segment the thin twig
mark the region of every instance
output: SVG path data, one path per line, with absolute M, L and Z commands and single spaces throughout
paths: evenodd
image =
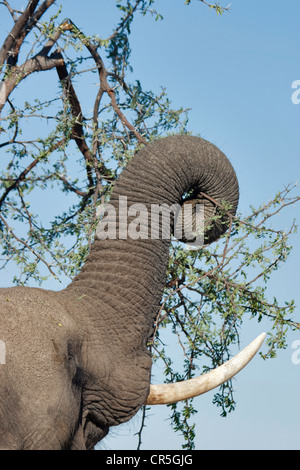
M 18 187 L 20 183 L 24 180 L 27 174 L 38 164 L 41 159 L 38 157 L 30 163 L 19 175 L 10 186 L 6 188 L 6 189 L 0 198 L 0 209 L 8 194 L 13 190 Z M 52 152 L 61 146 L 65 142 L 65 138 L 63 138 L 55 144 L 52 145 L 48 151 L 47 154 Z
M 28 250 L 32 252 L 34 256 L 40 260 L 40 261 L 46 265 L 49 271 L 55 278 L 55 279 L 59 280 L 55 273 L 52 270 L 50 266 L 45 260 L 42 256 L 41 256 L 25 241 L 16 236 L 15 234 L 2 215 L 0 213 L 0 218 L 4 225 L 6 226 L 7 230 L 16 241 L 21 244 L 25 246 Z

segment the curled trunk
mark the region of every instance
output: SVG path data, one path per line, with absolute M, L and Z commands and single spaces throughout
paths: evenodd
M 227 219 L 236 212 L 239 195 L 238 183 L 234 170 L 225 155 L 212 144 L 200 138 L 186 135 L 179 135 L 151 142 L 136 154 L 121 175 L 113 191 L 110 202 L 116 211 L 116 237 L 101 240 L 97 235 L 90 254 L 81 272 L 67 289 L 76 287 L 101 296 L 107 291 L 112 297 L 119 294 L 125 307 L 127 297 L 132 316 L 134 312 L 131 294 L 135 295 L 143 305 L 148 306 L 145 316 L 149 316 L 149 308 L 154 304 L 156 309 L 160 301 L 164 285 L 170 238 L 159 226 L 160 233 L 155 232 L 156 226 L 151 225 L 150 215 L 153 207 L 193 204 L 197 203 L 204 205 L 205 244 L 210 243 L 219 238 L 228 228 Z M 147 213 L 140 214 L 139 221 L 140 238 L 134 238 L 136 232 L 130 230 L 134 217 L 130 212 L 132 206 L 136 212 L 139 204 L 147 209 Z M 120 205 L 129 211 L 124 231 L 124 212 L 120 217 Z M 230 206 L 226 216 L 217 217 L 224 204 Z M 173 220 L 171 220 L 170 236 L 173 230 Z M 127 295 L 121 290 L 124 285 Z M 105 221 L 109 226 L 109 220 Z M 130 292 L 126 289 L 130 286 Z
M 114 402 L 101 407 L 110 409 L 100 413 L 109 415 L 108 425 L 117 424 L 130 418 L 145 402 L 149 392 L 151 363 L 147 347 L 147 340 L 153 331 L 153 325 L 158 314 L 166 278 L 166 271 L 169 254 L 170 235 L 159 226 L 151 226 L 150 214 L 153 207 L 168 207 L 175 205 L 203 203 L 204 207 L 205 243 L 210 243 L 222 235 L 228 227 L 228 219 L 236 213 L 239 193 L 237 178 L 229 161 L 223 153 L 212 144 L 200 138 L 184 135 L 177 135 L 149 143 L 136 154 L 121 175 L 112 193 L 110 205 L 114 210 L 103 218 L 98 227 L 97 234 L 90 253 L 82 270 L 65 291 L 68 295 L 76 293 L 76 299 L 85 299 L 77 309 L 77 315 L 84 331 L 88 331 L 93 340 L 89 346 L 89 367 L 93 369 L 94 376 L 107 377 L 101 383 L 98 399 Z M 114 229 L 117 236 L 105 239 L 103 224 Z M 215 220 L 212 227 L 211 219 L 225 205 L 231 209 Z M 133 225 L 135 229 L 138 215 L 140 237 L 137 230 L 130 231 Z M 174 218 L 171 217 L 171 233 L 174 228 Z M 121 211 L 124 200 L 127 208 Z M 160 219 L 163 223 L 165 218 L 166 214 Z

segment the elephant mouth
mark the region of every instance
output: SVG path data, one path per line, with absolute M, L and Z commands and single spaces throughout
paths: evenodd
M 169 404 L 193 398 L 209 391 L 219 386 L 229 380 L 244 368 L 251 360 L 259 350 L 267 334 L 262 333 L 239 353 L 230 360 L 213 370 L 200 376 L 184 381 L 171 384 L 151 385 L 150 387 L 150 391 L 145 404 L 150 405 Z

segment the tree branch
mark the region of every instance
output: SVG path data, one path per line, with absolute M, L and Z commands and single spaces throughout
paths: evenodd
M 4 42 L 2 47 L 0 50 L 0 70 L 7 59 L 16 39 L 19 38 L 27 22 L 32 15 L 39 1 L 40 0 L 30 0 L 24 12 L 18 19 L 15 23 L 12 29 Z
M 135 127 L 131 125 L 125 116 L 121 111 L 119 107 L 117 102 L 115 93 L 109 84 L 107 80 L 107 72 L 102 59 L 97 50 L 97 47 L 88 40 L 87 38 L 71 20 L 69 19 L 70 28 L 69 29 L 73 31 L 85 46 L 91 54 L 95 62 L 98 67 L 98 71 L 100 80 L 100 89 L 107 93 L 110 97 L 112 106 L 114 110 L 124 126 L 126 126 L 135 136 L 139 142 L 146 145 L 147 141 L 136 131 Z
M 10 6 L 7 0 L 4 0 L 0 3 L 6 6 L 14 21 L 15 23 L 18 19 L 18 18 L 15 14 L 15 10 Z
M 23 65 L 11 67 L 7 77 L 1 82 L 0 91 L 0 113 L 3 108 L 9 96 L 16 86 L 26 77 L 32 73 L 51 69 L 62 64 L 64 61 L 62 55 L 57 51 L 49 56 L 47 55 L 60 37 L 63 31 L 70 28 L 66 22 L 63 22 L 58 29 L 48 41 L 44 47 L 32 58 L 27 60 Z M 45 9 L 47 5 L 52 4 L 53 0 L 47 0 L 40 8 L 36 16 L 37 19 L 42 15 L 43 11 L 42 7 Z
M 77 188 L 73 187 L 65 177 L 56 172 L 56 176 L 60 179 L 69 190 L 77 194 L 78 195 L 83 197 L 86 198 L 90 195 L 89 194 L 88 192 L 84 192 L 80 190 Z
M 18 134 L 19 130 L 18 120 L 16 120 L 15 125 L 15 129 L 13 137 L 10 140 L 0 144 L 0 148 L 5 147 L 3 146 L 9 145 L 16 142 L 15 141 L 15 140 Z M 15 112 L 15 109 L 11 101 L 9 100 L 7 100 L 12 109 L 13 113 Z
M 26 30 L 28 30 L 28 32 L 33 28 L 42 16 L 49 8 L 55 1 L 56 0 L 45 0 L 36 11 L 33 16 L 29 19 L 28 24 Z
M 5 199 L 10 192 L 18 187 L 20 183 L 24 180 L 27 174 L 38 164 L 41 159 L 38 157 L 27 166 L 20 174 L 11 185 L 7 188 L 6 189 L 0 199 L 0 209 Z M 52 146 L 51 147 L 47 153 L 51 153 L 52 152 L 62 145 L 65 141 L 65 139 L 61 139 L 61 140 Z
M 128 20 L 133 17 L 134 14 L 138 6 L 141 2 L 141 0 L 136 0 L 136 4 L 134 6 L 127 14 L 122 20 L 121 22 L 115 30 L 107 40 L 107 41 L 111 41 L 118 33 L 118 32 L 124 28 Z
M 21 66 L 14 67 L 12 72 L 8 76 L 1 84 L 0 91 L 0 112 L 1 112 L 8 98 L 12 92 L 21 81 L 29 75 L 34 72 L 49 70 L 61 64 L 61 54 L 55 52 L 48 57 L 43 55 L 39 53 L 31 59 L 28 60 Z
M 55 0 L 45 0 L 43 3 L 32 16 L 29 17 L 27 22 L 24 26 L 22 30 L 20 31 L 19 35 L 15 37 L 15 41 L 13 47 L 13 51 L 11 47 L 11 49 L 7 62 L 9 66 L 14 66 L 17 64 L 19 52 L 22 45 L 26 37 L 36 24 L 41 17 L 49 7 L 53 4 Z M 9 3 L 5 2 L 6 5 L 13 17 L 15 21 L 18 21 L 14 17 L 14 10 L 10 9 L 8 4 Z
M 37 258 L 43 263 L 46 265 L 49 271 L 54 277 L 55 279 L 59 280 L 55 273 L 52 270 L 50 266 L 45 260 L 42 256 L 41 256 L 25 241 L 16 236 L 15 234 L 4 218 L 3 218 L 0 213 L 0 219 L 7 229 L 11 235 L 16 241 L 24 246 Z
M 83 118 L 81 106 L 73 86 L 63 58 L 61 54 L 61 63 L 56 68 L 58 76 L 62 84 L 64 92 L 69 103 L 71 108 L 71 112 L 74 119 L 74 122 L 72 130 L 72 138 L 74 139 L 86 162 L 87 177 L 89 182 L 89 194 L 91 193 L 94 187 L 94 182 L 92 174 L 93 162 L 94 164 L 93 157 L 84 137 L 84 133 L 82 123 Z

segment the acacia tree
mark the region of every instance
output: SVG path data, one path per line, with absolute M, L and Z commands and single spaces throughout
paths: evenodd
M 154 0 L 115 0 L 120 15 L 118 24 L 108 37 L 90 36 L 75 25 L 71 18 L 63 19 L 63 8 L 55 5 L 55 0 L 30 0 L 22 13 L 5 0 L 0 5 L 11 18 L 12 27 L 0 50 L 1 86 L 0 90 L 1 134 L 1 191 L 0 195 L 1 269 L 7 270 L 12 266 L 11 282 L 20 285 L 39 285 L 51 278 L 65 283 L 75 275 L 83 264 L 92 242 L 97 219 L 97 206 L 108 198 L 112 187 L 123 168 L 136 150 L 151 140 L 169 133 L 188 133 L 188 109 L 173 109 L 164 88 L 159 94 L 146 90 L 132 72 L 130 64 L 131 51 L 130 38 L 131 27 L 136 15 L 152 15 L 154 20 L 163 19 L 154 6 Z M 176 241 L 172 242 L 166 287 L 153 338 L 149 344 L 154 360 L 163 362 L 166 383 L 193 377 L 197 368 L 204 372 L 218 366 L 230 357 L 232 347 L 239 342 L 239 333 L 244 320 L 268 318 L 270 326 L 267 343 L 269 348 L 264 358 L 276 356 L 276 349 L 286 347 L 285 337 L 288 329 L 300 329 L 300 324 L 293 320 L 294 302 L 289 300 L 282 306 L 274 299 L 268 299 L 266 288 L 271 274 L 285 262 L 291 250 L 289 239 L 296 227 L 293 221 L 288 231 L 274 230 L 270 222 L 275 215 L 300 200 L 291 185 L 278 193 L 269 203 L 233 219 L 226 235 L 215 245 L 197 250 L 188 250 Z M 184 440 L 183 447 L 192 449 L 194 445 L 193 400 L 169 406 L 173 429 L 182 433 Z M 224 416 L 234 409 L 235 403 L 231 381 L 221 386 L 213 398 Z M 163 342 L 163 330 L 173 330 L 183 353 L 183 363 L 174 365 Z M 59 207 L 51 219 L 44 213 L 34 211 L 35 201 L 45 194 L 49 209 L 58 192 L 63 192 Z M 92 105 L 84 106 L 79 94 L 87 82 L 97 85 Z M 28 80 L 36 80 L 38 91 L 32 102 L 25 96 Z M 229 8 L 199 0 L 220 14 Z M 52 87 L 43 90 L 44 74 L 51 72 Z M 144 406 L 139 442 L 139 447 L 147 408 Z

